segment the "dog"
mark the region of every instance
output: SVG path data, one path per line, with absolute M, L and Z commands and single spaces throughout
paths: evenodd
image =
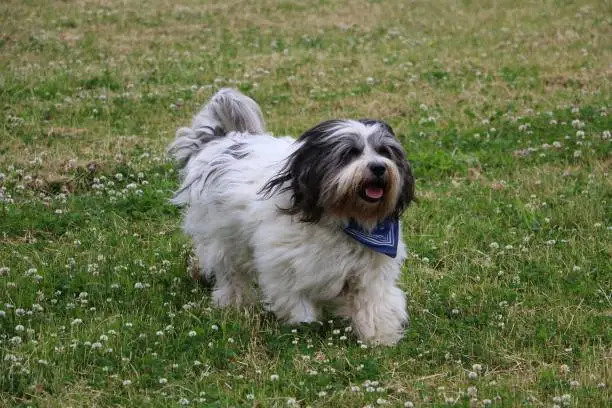
M 402 145 L 388 124 L 377 120 L 329 120 L 316 125 L 296 139 L 289 137 L 274 137 L 266 132 L 260 108 L 254 100 L 233 89 L 221 89 L 193 119 L 191 127 L 180 128 L 168 150 L 180 169 L 182 184 L 172 200 L 174 204 L 185 208 L 183 230 L 193 240 L 194 252 L 202 278 L 214 280 L 213 301 L 219 307 L 250 305 L 260 297 L 269 310 L 288 325 L 318 321 L 324 307 L 338 317 L 350 319 L 352 330 L 361 341 L 370 344 L 393 345 L 402 338 L 408 319 L 405 294 L 396 284 L 406 255 L 399 219 L 414 197 L 414 178 Z

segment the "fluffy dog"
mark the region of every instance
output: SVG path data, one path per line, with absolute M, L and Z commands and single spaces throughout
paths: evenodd
M 259 106 L 250 98 L 234 90 L 225 89 L 218 92 L 194 118 L 190 128 L 180 128 L 169 150 L 181 168 L 182 185 L 173 199 L 174 204 L 185 207 L 183 230 L 192 238 L 202 277 L 214 280 L 213 300 L 220 307 L 245 305 L 254 301 L 259 294 L 267 306 L 279 318 L 291 324 L 317 321 L 324 306 L 338 316 L 350 319 L 353 330 L 360 339 L 368 343 L 391 345 L 401 339 L 408 318 L 404 293 L 396 284 L 406 252 L 398 222 L 400 215 L 413 199 L 414 180 L 402 146 L 388 124 L 374 120 L 332 120 L 323 122 L 308 130 L 296 140 L 289 137 L 276 138 L 266 133 Z

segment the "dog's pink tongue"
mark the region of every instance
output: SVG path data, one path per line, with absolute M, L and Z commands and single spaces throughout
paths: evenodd
M 378 199 L 382 197 L 383 195 L 383 190 L 381 187 L 373 186 L 368 186 L 365 191 L 366 195 L 370 198 L 374 199 Z

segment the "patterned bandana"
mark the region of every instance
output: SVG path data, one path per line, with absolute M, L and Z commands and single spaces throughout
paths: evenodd
M 366 231 L 355 222 L 352 219 L 344 230 L 346 234 L 362 244 L 373 250 L 394 258 L 396 257 L 399 238 L 399 219 L 393 218 L 387 218 L 382 222 L 371 232 Z

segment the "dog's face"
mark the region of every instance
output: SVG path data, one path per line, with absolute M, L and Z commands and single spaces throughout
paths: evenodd
M 321 123 L 303 134 L 297 141 L 302 144 L 290 157 L 282 171 L 265 185 L 263 191 L 270 194 L 278 189 L 292 192 L 292 207 L 283 211 L 292 214 L 301 213 L 303 222 L 317 222 L 324 213 L 347 219 L 353 219 L 366 228 L 372 228 L 380 221 L 388 217 L 398 217 L 412 200 L 414 193 L 414 180 L 402 146 L 390 127 L 385 122 L 372 120 L 332 120 Z

